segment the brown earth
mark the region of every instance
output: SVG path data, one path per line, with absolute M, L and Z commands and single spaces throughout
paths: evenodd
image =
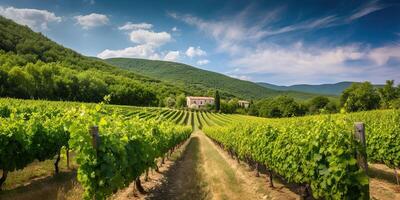
M 162 177 L 159 173 L 149 174 L 150 181 L 143 184 L 144 188 L 149 193 L 142 195 L 134 192 L 133 185 L 114 196 L 115 199 L 136 199 L 165 200 L 172 199 L 176 200 L 205 199 L 222 200 L 227 199 L 231 200 L 248 199 L 299 199 L 298 195 L 292 192 L 277 181 L 274 183 L 276 188 L 270 188 L 265 175 L 261 175 L 260 177 L 256 177 L 254 172 L 247 165 L 238 163 L 227 155 L 224 151 L 220 149 L 205 136 L 200 130 L 193 134 L 178 160 L 174 162 L 168 161 L 160 170 Z

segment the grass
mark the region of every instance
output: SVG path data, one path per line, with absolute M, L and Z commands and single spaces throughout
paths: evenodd
M 39 199 L 43 200 L 50 199 L 81 199 L 81 195 L 83 191 L 76 179 L 76 170 L 78 166 L 75 161 L 72 153 L 70 153 L 70 169 L 67 168 L 66 154 L 63 151 L 59 165 L 60 173 L 55 175 L 54 162 L 55 159 L 43 161 L 44 162 L 35 161 L 24 168 L 25 169 L 10 172 L 3 186 L 3 191 L 0 192 L 0 199 Z
M 152 195 L 148 199 L 156 200 L 171 199 L 181 200 L 192 199 L 210 199 L 206 197 L 210 194 L 206 191 L 207 183 L 203 181 L 204 179 L 204 172 L 203 168 L 201 164 L 202 156 L 199 149 L 200 147 L 200 142 L 198 137 L 192 137 L 188 143 L 185 149 L 182 153 L 182 157 L 178 154 L 170 159 L 175 161 L 174 165 L 165 173 L 165 182 L 159 187 L 155 191 L 151 191 Z
M 3 190 L 9 190 L 21 186 L 25 185 L 32 180 L 54 175 L 55 171 L 54 164 L 54 160 L 48 160 L 41 162 L 35 161 L 24 168 L 25 169 L 14 171 L 9 173 L 7 178 L 3 186 Z M 61 159 L 59 163 L 59 167 L 61 172 L 67 172 L 77 168 L 77 165 L 71 154 L 70 161 L 70 168 L 72 169 L 67 169 L 67 164 L 66 159 L 65 152 L 61 154 Z M 0 169 L 0 175 L 2 172 Z

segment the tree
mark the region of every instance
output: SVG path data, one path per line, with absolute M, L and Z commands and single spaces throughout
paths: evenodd
M 253 100 L 251 100 L 248 108 L 248 115 L 257 116 L 258 116 L 258 111 L 257 107 L 254 103 Z
M 175 98 L 172 96 L 170 96 L 166 98 L 165 101 L 165 105 L 168 107 L 174 107 L 176 102 L 175 103 Z
M 385 86 L 381 88 L 378 89 L 378 91 L 381 101 L 381 107 L 384 108 L 389 108 L 392 101 L 397 98 L 399 97 L 398 91 L 397 90 L 395 86 L 394 88 L 394 80 L 387 80 Z
M 220 111 L 221 108 L 220 97 L 218 90 L 216 90 L 215 95 L 215 109 L 217 112 Z
M 8 75 L 7 82 L 10 87 L 8 92 L 11 97 L 24 98 L 30 98 L 34 87 L 32 83 L 34 82 L 32 77 L 27 73 L 20 68 L 18 67 L 13 67 L 8 73 Z
M 181 108 L 186 107 L 186 98 L 185 94 L 181 93 L 183 94 L 181 94 L 176 97 L 176 106 L 177 108 Z
M 277 103 L 278 107 L 281 111 L 282 113 L 282 117 L 286 117 L 301 116 L 305 114 L 305 110 L 294 100 L 294 98 L 286 96 L 278 96 L 275 100 Z
M 375 109 L 379 107 L 380 98 L 376 90 L 370 82 L 365 82 L 361 83 L 354 83 L 348 88 L 343 91 L 341 96 L 340 99 L 340 103 L 344 110 L 348 112 L 352 112 L 370 110 Z
M 259 102 L 258 103 L 257 105 L 259 109 L 258 112 L 259 116 L 264 117 L 269 117 L 273 118 L 280 117 L 286 117 L 301 116 L 305 114 L 306 112 L 306 107 L 301 105 L 294 100 L 293 98 L 286 96 L 279 96 L 273 99 L 265 99 Z
M 309 104 L 309 108 L 308 109 L 311 114 L 320 113 L 321 113 L 322 109 L 325 109 L 329 102 L 330 102 L 328 98 L 323 96 L 317 96 L 310 100 Z
M 220 104 L 220 111 L 223 113 L 234 113 L 236 110 L 238 106 L 237 102 L 239 101 L 236 99 L 231 99 L 231 100 L 227 102 L 227 101 L 222 100 Z
M 325 111 L 321 113 L 335 113 L 339 112 L 339 106 L 337 101 L 331 101 L 325 106 L 324 110 Z

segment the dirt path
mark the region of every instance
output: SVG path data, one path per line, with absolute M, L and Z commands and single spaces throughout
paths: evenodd
M 370 192 L 372 199 L 387 200 L 395 200 L 400 199 L 400 187 L 398 184 L 397 186 L 397 181 L 394 175 L 394 170 L 382 164 L 370 164 L 368 169 L 369 176 L 371 177 L 370 180 Z
M 160 186 L 150 190 L 149 194 L 142 198 L 147 199 L 152 199 L 156 200 L 161 199 L 212 199 L 219 200 L 228 199 L 233 200 L 238 199 L 298 199 L 297 195 L 288 190 L 278 183 L 276 183 L 276 188 L 272 189 L 268 187 L 266 176 L 256 177 L 254 173 L 244 165 L 237 163 L 208 139 L 201 131 L 196 131 L 191 138 L 182 156 L 165 174 L 164 180 Z
M 298 199 L 300 197 L 291 191 L 277 180 L 274 180 L 274 188 L 269 187 L 268 178 L 262 173 L 259 178 L 255 176 L 255 172 L 242 162 L 239 163 L 233 159 L 223 150 L 216 145 L 200 131 L 196 131 L 188 141 L 180 148 L 159 168 L 159 172 L 150 172 L 148 181 L 144 181 L 144 176 L 141 177 L 143 186 L 148 193 L 143 195 L 135 192 L 133 183 L 128 187 L 119 191 L 109 199 L 115 200 L 138 199 L 161 200 L 167 200 L 171 199 L 178 200 L 222 200 L 226 199 L 233 200 L 252 199 L 250 200 L 265 199 L 281 199 L 285 200 Z M 32 181 L 28 184 L 11 190 L 0 192 L 0 199 L 16 199 L 20 200 L 31 199 L 56 199 L 75 200 L 82 199 L 82 189 L 75 179 L 75 173 L 63 173 L 58 176 L 39 179 Z M 393 170 L 383 165 L 375 164 L 369 166 L 370 178 L 371 199 L 386 200 L 394 200 L 400 199 L 400 187 L 396 184 L 396 180 L 393 175 Z

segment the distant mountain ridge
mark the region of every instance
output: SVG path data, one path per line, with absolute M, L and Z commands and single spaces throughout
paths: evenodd
M 287 86 L 280 86 L 272 84 L 261 82 L 257 82 L 258 85 L 271 89 L 283 91 L 294 91 L 310 93 L 318 94 L 331 95 L 339 95 L 347 88 L 352 84 L 357 82 L 343 81 L 345 82 L 341 82 L 330 84 L 322 84 L 316 85 L 306 84 L 302 84 Z M 382 85 L 374 85 L 377 87 L 382 87 Z

